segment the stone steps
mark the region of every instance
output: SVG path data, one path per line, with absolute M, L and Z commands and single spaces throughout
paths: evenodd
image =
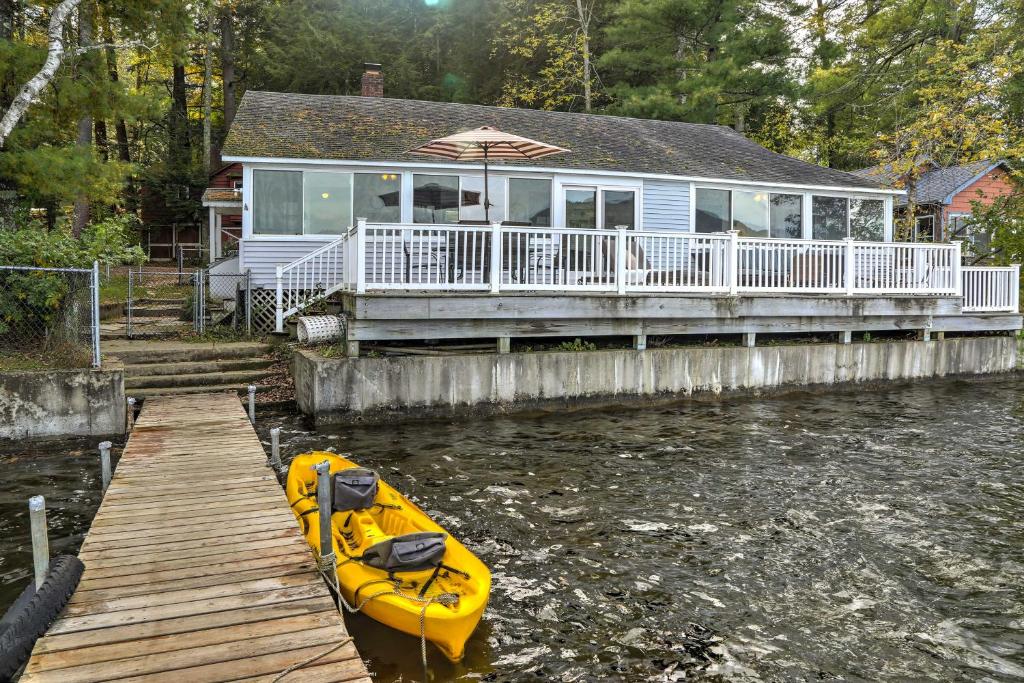
M 233 392 L 242 395 L 247 394 L 249 384 L 218 384 L 216 385 L 208 385 L 185 387 L 170 387 L 138 388 L 126 393 L 135 398 L 144 398 L 159 395 L 229 392 Z M 256 393 L 268 391 L 274 387 L 267 385 L 255 385 Z
M 104 354 L 115 356 L 127 365 L 136 365 L 154 363 L 175 363 L 199 361 L 211 361 L 246 358 L 263 358 L 272 350 L 270 345 L 260 342 L 200 343 L 165 341 L 151 341 L 138 343 L 126 340 L 103 345 Z
M 125 377 L 174 375 L 187 374 L 205 374 L 222 372 L 265 369 L 271 365 L 273 361 L 268 358 L 246 358 L 236 359 L 162 362 L 130 364 L 125 366 Z

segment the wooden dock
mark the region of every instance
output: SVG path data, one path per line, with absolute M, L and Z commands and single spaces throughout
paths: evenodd
M 61 617 L 37 643 L 22 679 L 25 683 L 104 681 L 170 681 L 177 683 L 212 681 L 276 681 L 283 671 L 322 653 L 328 653 L 279 679 L 285 681 L 370 681 L 355 646 L 349 640 L 345 625 L 321 579 L 283 493 L 266 463 L 265 453 L 237 397 L 228 393 L 148 398 L 79 555 L 87 567 L 81 582 Z

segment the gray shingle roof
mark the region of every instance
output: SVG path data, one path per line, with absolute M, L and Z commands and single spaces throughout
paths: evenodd
M 729 128 L 720 126 L 583 114 L 382 98 L 275 93 L 250 90 L 244 95 L 222 150 L 225 157 L 250 157 L 390 161 L 424 161 L 430 158 L 407 153 L 410 148 L 429 140 L 484 125 L 568 148 L 571 152 L 523 164 L 536 166 L 665 174 L 724 179 L 874 189 L 883 187 L 879 182 L 771 152 Z
M 982 160 L 961 165 L 935 169 L 921 174 L 914 186 L 915 202 L 919 204 L 943 204 L 946 197 L 988 170 L 1002 162 L 989 160 Z M 900 178 L 892 173 L 891 166 L 862 169 L 852 172 L 862 177 L 871 178 L 894 186 Z M 896 204 L 903 205 L 907 203 L 906 197 L 897 197 Z

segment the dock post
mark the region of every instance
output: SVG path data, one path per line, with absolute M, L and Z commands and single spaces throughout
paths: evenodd
M 255 425 L 255 395 L 256 389 L 254 385 L 248 385 L 248 414 L 251 424 Z
M 126 427 L 126 432 L 130 432 L 134 427 L 136 398 L 132 397 L 128 397 L 126 400 L 127 404 Z
M 29 506 L 35 587 L 37 591 L 46 577 L 49 569 L 49 552 L 45 502 L 44 496 L 37 496 L 29 498 Z
M 280 458 L 280 427 L 275 427 L 270 430 L 271 442 L 271 455 L 268 463 L 275 471 L 279 471 L 284 467 Z
M 98 446 L 100 453 L 101 469 L 102 491 L 105 493 L 110 483 L 112 476 L 110 452 L 112 445 L 111 441 L 103 441 Z
M 511 349 L 511 338 L 503 336 L 504 337 L 497 337 L 496 349 L 498 354 L 506 354 L 510 353 Z
M 331 515 L 332 507 L 332 496 L 329 463 L 326 460 L 312 467 L 317 473 L 317 499 L 320 539 L 320 553 L 319 562 L 321 572 L 335 572 L 336 559 L 333 549 L 333 535 Z

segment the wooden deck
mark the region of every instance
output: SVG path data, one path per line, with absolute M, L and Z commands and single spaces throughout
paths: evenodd
M 228 393 L 148 398 L 79 555 L 87 567 L 81 583 L 61 617 L 37 644 L 22 680 L 27 683 L 97 681 L 273 681 L 284 671 L 349 639 L 345 626 L 317 572 L 282 491 L 265 463 L 266 455 L 237 397 Z M 370 681 L 354 645 L 350 642 L 280 679 L 290 681 Z

